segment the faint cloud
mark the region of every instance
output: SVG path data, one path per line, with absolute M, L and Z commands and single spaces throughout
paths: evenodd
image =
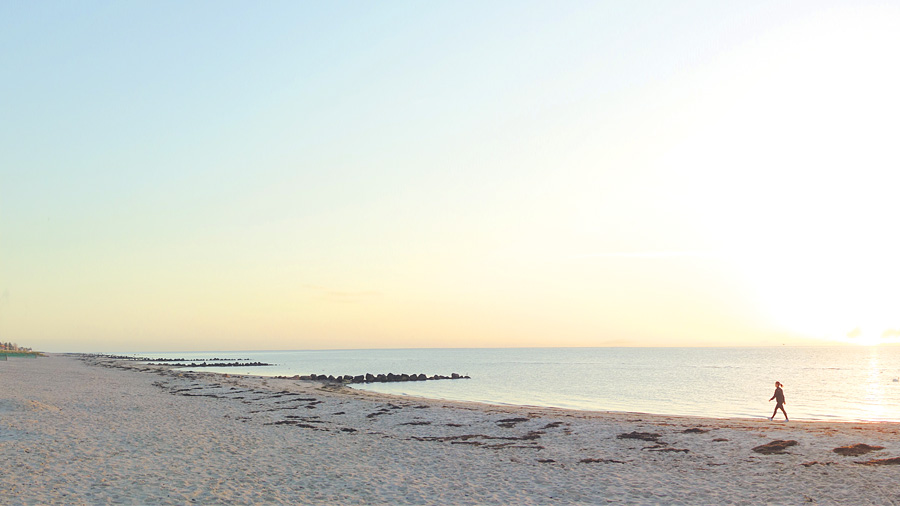
M 900 329 L 887 329 L 882 333 L 881 337 L 883 338 L 887 338 L 900 337 Z
M 355 303 L 362 302 L 366 300 L 382 296 L 381 292 L 372 290 L 362 291 L 354 291 L 336 290 L 326 287 L 314 285 L 304 285 L 304 287 L 315 292 L 319 299 L 343 303 Z
M 847 333 L 847 337 L 850 338 L 857 338 L 861 336 L 862 332 L 861 328 L 858 327 Z

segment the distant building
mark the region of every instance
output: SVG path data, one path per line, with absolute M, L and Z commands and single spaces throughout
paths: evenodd
M 16 343 L 6 342 L 0 342 L 0 351 L 15 352 L 31 352 L 32 350 L 31 348 L 19 347 Z

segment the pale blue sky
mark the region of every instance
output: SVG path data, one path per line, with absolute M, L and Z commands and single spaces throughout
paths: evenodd
M 892 173 L 897 167 L 897 32 L 900 8 L 891 2 L 709 2 L 127 2 L 23 2 L 0 5 L 0 117 L 0 339 L 51 350 L 310 348 L 430 346 L 769 344 L 809 337 L 838 339 L 857 326 L 872 334 L 900 326 L 900 299 L 882 287 L 900 280 L 891 255 L 898 250 L 890 231 Z M 817 299 L 816 283 L 833 286 L 834 296 Z M 863 252 L 834 243 L 866 244 Z M 816 312 L 842 315 L 816 321 Z

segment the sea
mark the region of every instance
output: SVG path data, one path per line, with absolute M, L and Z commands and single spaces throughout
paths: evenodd
M 183 358 L 189 362 L 216 359 L 260 362 L 274 364 L 266 367 L 207 367 L 192 370 L 269 376 L 386 374 L 467 375 L 470 379 L 360 384 L 354 388 L 392 394 L 505 405 L 540 406 L 595 411 L 632 412 L 724 418 L 762 418 L 771 416 L 776 401 L 770 401 L 776 380 L 784 384 L 787 414 L 794 420 L 863 421 L 900 421 L 900 346 L 662 348 L 369 349 L 365 350 L 225 351 L 135 353 L 121 354 L 146 358 Z

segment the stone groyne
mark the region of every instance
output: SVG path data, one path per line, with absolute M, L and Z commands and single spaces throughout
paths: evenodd
M 285 379 L 315 381 L 349 383 L 353 384 L 372 383 L 404 382 L 413 381 L 444 380 L 471 379 L 466 375 L 461 375 L 457 373 L 453 373 L 449 376 L 439 375 L 428 376 L 424 374 L 397 374 L 393 373 L 383 374 L 374 374 L 368 373 L 364 375 L 318 375 L 314 374 L 302 376 L 296 375 L 291 377 L 283 376 L 276 376 L 277 379 Z
M 147 365 L 156 366 L 181 367 L 190 368 L 213 367 L 254 367 L 273 366 L 274 364 L 259 362 L 201 362 L 179 363 L 168 362 L 166 363 L 156 363 L 148 362 Z

